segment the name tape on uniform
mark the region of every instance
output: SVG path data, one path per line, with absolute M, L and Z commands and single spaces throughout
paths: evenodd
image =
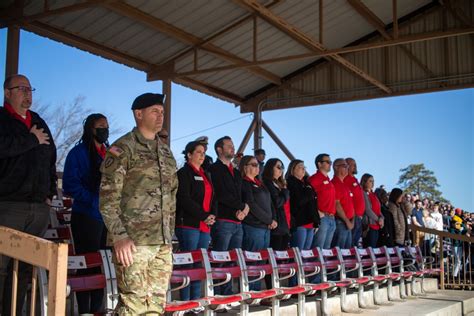
M 204 181 L 203 177 L 199 176 L 194 176 L 194 179 L 198 181 Z
M 245 255 L 248 259 L 253 260 L 262 260 L 262 257 L 260 253 L 259 252 L 255 252 L 245 251 Z
M 177 253 L 173 254 L 173 264 L 177 265 L 193 263 L 193 259 L 191 254 L 189 253 Z

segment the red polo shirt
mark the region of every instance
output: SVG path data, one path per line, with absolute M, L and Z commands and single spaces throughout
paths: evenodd
M 352 198 L 354 207 L 355 215 L 359 217 L 363 217 L 365 210 L 365 203 L 363 193 L 363 191 L 358 181 L 354 176 L 350 175 L 349 175 L 344 178 L 344 182 L 348 187 L 351 192 L 352 192 L 353 196 Z
M 333 215 L 336 214 L 336 204 L 335 206 L 336 194 L 335 187 L 328 177 L 324 175 L 318 170 L 317 173 L 311 176 L 308 180 L 313 189 L 316 193 L 318 198 L 318 207 L 319 211 Z
M 345 213 L 346 217 L 350 220 L 354 217 L 355 212 L 354 211 L 354 207 L 352 199 L 352 194 L 348 187 L 347 187 L 341 179 L 336 176 L 334 176 L 332 180 L 332 182 L 334 185 L 336 193 L 336 200 L 339 200 Z
M 377 197 L 373 192 L 369 192 L 368 195 L 369 199 L 371 203 L 373 212 L 379 217 L 381 216 L 381 205 Z M 369 227 L 374 230 L 378 230 L 380 229 L 380 225 L 378 223 L 376 224 L 369 224 Z

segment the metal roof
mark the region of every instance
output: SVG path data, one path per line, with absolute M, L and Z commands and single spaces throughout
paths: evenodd
M 244 0 L 225 1 L 185 0 L 135 0 L 119 1 L 101 0 L 79 1 L 72 0 L 24 1 L 24 7 L 15 7 L 15 0 L 8 0 L 0 12 L 0 22 L 2 26 L 18 25 L 22 28 L 146 72 L 148 80 L 167 79 L 239 105 L 243 111 L 254 111 L 259 103 L 267 103 L 264 110 L 318 104 L 474 86 L 474 3 L 468 0 L 395 0 L 391 1 L 369 0 L 282 0 L 266 1 Z M 316 55 L 328 51 L 326 56 Z M 394 14 L 393 3 L 397 6 Z

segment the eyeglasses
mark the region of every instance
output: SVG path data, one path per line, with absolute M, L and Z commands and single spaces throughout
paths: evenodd
M 328 160 L 322 160 L 321 163 L 325 163 L 332 164 L 332 161 Z
M 259 164 L 257 163 L 249 163 L 245 165 L 248 165 L 246 166 L 259 167 Z
M 339 164 L 334 166 L 335 167 L 341 167 L 346 168 L 349 166 L 346 164 Z
M 16 87 L 6 88 L 9 90 L 17 89 L 22 92 L 25 93 L 25 92 L 30 93 L 36 91 L 36 89 L 31 87 L 23 86 L 14 86 Z

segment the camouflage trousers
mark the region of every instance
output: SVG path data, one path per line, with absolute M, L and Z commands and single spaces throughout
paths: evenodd
M 154 245 L 152 246 L 137 246 L 137 251 L 133 255 L 133 264 L 127 268 L 116 263 L 116 259 L 114 258 L 117 277 L 117 283 L 120 295 L 120 300 L 116 310 L 117 315 L 163 315 L 166 301 L 166 295 L 172 270 L 172 249 L 171 245 Z

